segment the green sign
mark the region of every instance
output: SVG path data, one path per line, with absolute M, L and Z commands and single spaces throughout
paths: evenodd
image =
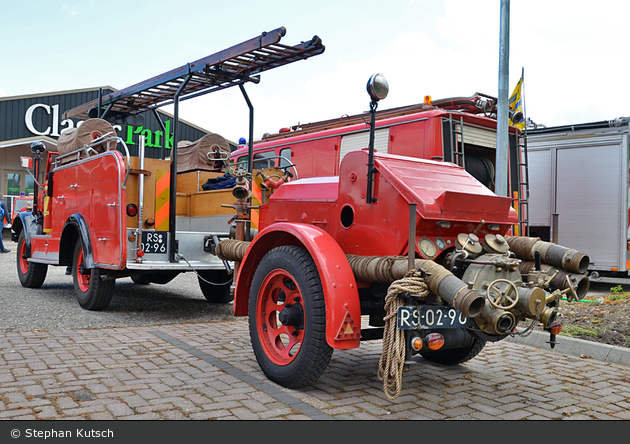
M 165 149 L 173 149 L 173 136 L 170 130 L 171 120 L 165 121 L 166 137 L 164 137 L 164 132 L 160 130 L 154 131 L 146 129 L 142 126 L 133 126 L 131 125 L 127 126 L 127 131 L 125 144 L 130 145 L 135 145 L 140 135 L 145 135 L 145 146 L 147 147 L 162 148 L 162 144 L 165 143 Z

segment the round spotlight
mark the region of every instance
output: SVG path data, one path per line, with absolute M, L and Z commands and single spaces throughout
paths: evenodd
M 383 75 L 378 73 L 371 76 L 367 84 L 367 90 L 372 100 L 376 102 L 381 100 L 387 97 L 389 90 L 389 86 L 387 81 Z

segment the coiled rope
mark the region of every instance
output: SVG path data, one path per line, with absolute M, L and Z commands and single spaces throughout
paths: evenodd
M 406 292 L 423 297 L 429 294 L 429 290 L 419 270 L 412 269 L 402 278 L 393 282 L 389 287 L 385 300 L 385 324 L 381 356 L 379 362 L 378 377 L 383 383 L 383 388 L 386 395 L 390 400 L 396 399 L 400 394 L 402 387 L 402 381 L 406 352 L 404 331 L 397 328 L 397 316 L 398 308 L 404 305 L 404 299 L 400 294 Z

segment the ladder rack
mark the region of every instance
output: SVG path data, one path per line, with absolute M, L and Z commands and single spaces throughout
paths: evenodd
M 256 75 L 262 72 L 323 53 L 325 49 L 320 38 L 315 35 L 311 40 L 292 46 L 278 43 L 287 32 L 283 26 L 234 46 L 121 90 L 105 95 L 99 99 L 92 100 L 65 112 L 63 118 L 85 119 L 91 117 L 99 117 L 108 113 L 138 114 L 174 103 L 176 99 L 180 101 L 250 82 L 258 83 L 260 78 Z

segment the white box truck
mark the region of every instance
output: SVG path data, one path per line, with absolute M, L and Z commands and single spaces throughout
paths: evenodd
M 630 116 L 607 121 L 531 129 L 527 129 L 527 161 L 529 180 L 528 212 L 530 236 L 572 247 L 588 255 L 590 259 L 588 272 L 590 280 L 595 282 L 630 283 L 629 270 L 630 266 L 629 193 L 629 164 Z

